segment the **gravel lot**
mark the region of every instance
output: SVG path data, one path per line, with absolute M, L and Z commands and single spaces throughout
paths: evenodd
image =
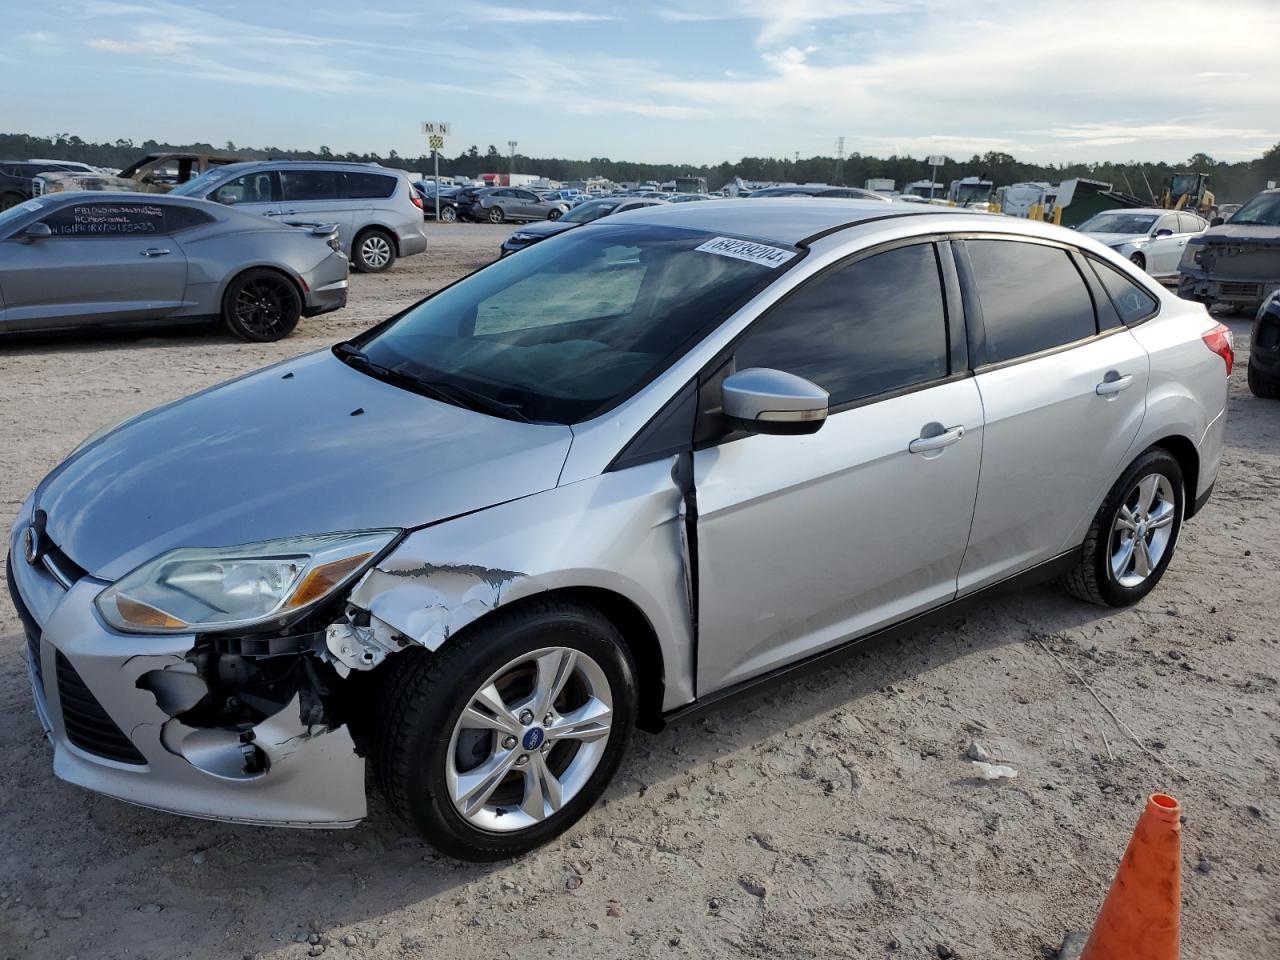
M 1238 346 L 1225 462 L 1213 501 L 1187 528 L 1163 585 L 1137 608 L 1115 614 L 1077 603 L 1049 587 L 1001 599 L 944 628 L 865 652 L 841 667 L 655 736 L 640 734 L 605 803 L 559 841 L 520 861 L 481 867 L 442 861 L 375 803 L 366 824 L 352 831 L 298 832 L 202 823 L 132 807 L 57 782 L 30 701 L 20 628 L 6 595 L 0 602 L 0 754 L 9 759 L 0 783 L 0 957 L 77 958 L 512 957 L 1042 957 L 1065 933 L 1091 924 L 1147 792 L 1168 789 L 1184 803 L 1183 942 L 1187 958 L 1280 957 L 1280 630 L 1280 403 L 1256 401 L 1243 386 L 1248 323 L 1232 319 Z M 354 276 L 347 310 L 307 322 L 283 344 L 246 345 L 216 331 L 9 341 L 0 346 L 0 513 L 6 530 L 22 500 L 43 474 L 96 427 L 272 361 L 315 349 L 352 334 L 493 257 L 507 227 L 431 225 L 432 250 L 382 276 Z M 972 739 L 1021 774 L 999 784 L 975 781 L 963 753 Z M 1143 740 L 1144 751 L 1110 718 L 1079 677 Z

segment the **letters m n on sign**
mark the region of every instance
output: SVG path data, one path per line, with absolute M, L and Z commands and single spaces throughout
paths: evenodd
M 422 135 L 431 136 L 435 135 L 444 136 L 450 135 L 450 124 L 446 122 L 422 121 Z

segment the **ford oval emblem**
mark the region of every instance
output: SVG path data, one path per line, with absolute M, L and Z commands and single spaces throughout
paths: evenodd
M 535 726 L 526 731 L 522 739 L 522 746 L 524 750 L 529 752 L 537 750 L 543 743 L 545 739 L 545 734 L 541 727 Z
M 36 565 L 41 559 L 42 546 L 40 534 L 34 524 L 29 524 L 24 531 L 22 539 L 24 557 L 30 565 Z

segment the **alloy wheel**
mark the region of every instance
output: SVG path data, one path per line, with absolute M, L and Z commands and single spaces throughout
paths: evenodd
M 392 255 L 391 247 L 387 238 L 379 234 L 374 233 L 364 238 L 361 243 L 360 250 L 362 260 L 369 268 L 378 269 L 386 266 Z
M 445 776 L 448 795 L 456 811 L 474 827 L 491 832 L 510 832 L 528 828 L 554 815 L 584 787 L 603 759 L 613 724 L 613 698 L 606 675 L 597 662 L 583 652 L 568 647 L 548 647 L 529 652 L 507 663 L 479 686 L 457 719 L 448 748 Z
M 237 319 L 246 330 L 264 338 L 274 338 L 288 332 L 291 319 L 289 307 L 291 299 L 290 291 L 283 287 L 284 282 L 265 279 L 255 279 L 244 285 L 236 297 L 235 308 Z
M 1152 473 L 1141 478 L 1124 498 L 1113 523 L 1111 538 L 1110 565 L 1112 576 L 1120 586 L 1131 588 L 1139 586 L 1147 580 L 1163 559 L 1171 540 L 1176 512 L 1176 503 L 1172 482 L 1162 474 Z

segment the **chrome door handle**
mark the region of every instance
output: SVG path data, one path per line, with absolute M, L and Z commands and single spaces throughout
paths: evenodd
M 1113 376 L 1109 373 L 1107 378 L 1096 386 L 1096 394 L 1100 396 L 1112 396 L 1117 394 L 1131 386 L 1134 381 L 1133 375 Z
M 157 248 L 153 247 L 145 249 L 141 252 L 141 255 L 147 257 L 156 257 L 168 255 L 172 252 L 167 248 Z
M 947 429 L 944 433 L 929 437 L 921 437 L 911 441 L 908 448 L 910 453 L 915 454 L 926 453 L 941 450 L 959 441 L 965 435 L 965 429 L 962 425 Z

